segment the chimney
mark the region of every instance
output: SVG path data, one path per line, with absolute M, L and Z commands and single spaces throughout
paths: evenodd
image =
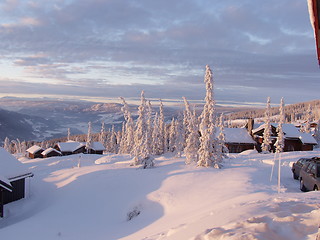
M 249 118 L 248 121 L 247 125 L 247 129 L 250 135 L 252 135 L 252 131 L 254 126 L 254 119 L 253 118 Z

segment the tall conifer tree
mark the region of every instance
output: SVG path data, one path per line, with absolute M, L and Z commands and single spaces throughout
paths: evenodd
M 268 97 L 267 102 L 267 104 L 265 112 L 265 126 L 263 134 L 263 142 L 261 146 L 262 151 L 265 153 L 266 153 L 270 152 L 271 148 L 271 140 L 272 130 L 270 121 L 271 115 L 270 97 Z

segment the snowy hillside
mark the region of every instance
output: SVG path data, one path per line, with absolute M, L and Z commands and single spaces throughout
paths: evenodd
M 55 122 L 38 116 L 33 116 L 25 114 L 21 114 L 16 112 L 0 109 L 0 141 L 2 141 L 7 137 L 11 139 L 30 140 L 42 140 L 48 138 L 60 137 L 65 135 L 61 135 L 61 126 Z
M 5 205 L 5 218 L 0 220 L 0 239 L 20 239 L 24 238 L 36 240 L 51 239 L 69 239 L 79 240 L 96 239 L 157 240 L 164 239 L 169 240 L 192 239 L 196 240 L 225 239 L 231 240 L 240 239 L 292 240 L 315 239 L 320 221 L 319 192 L 302 193 L 299 189 L 299 183 L 292 178 L 290 165 L 300 157 L 319 156 L 319 151 L 311 152 L 294 152 L 282 154 L 282 168 L 281 193 L 277 193 L 277 178 L 275 173 L 271 183 L 270 178 L 274 154 L 232 154 L 224 163 L 224 169 L 203 168 L 185 164 L 185 159 L 166 155 L 156 158 L 156 168 L 140 169 L 128 166 L 131 159 L 128 155 L 77 155 L 34 160 L 20 159 L 35 174 L 30 183 L 30 193 L 29 198 Z

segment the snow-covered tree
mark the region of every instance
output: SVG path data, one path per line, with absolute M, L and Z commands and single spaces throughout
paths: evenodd
M 183 114 L 183 121 L 184 137 L 184 143 L 186 143 L 187 138 L 190 132 L 189 131 L 189 115 L 186 109 L 185 111 L 184 109 Z
M 122 99 L 123 106 L 121 109 L 124 115 L 125 123 L 125 124 L 123 127 L 122 136 L 120 146 L 119 153 L 123 153 L 126 154 L 131 153 L 134 143 L 134 124 L 129 107 L 124 98 L 120 97 L 121 101 Z
M 148 131 L 146 117 L 147 110 L 146 109 L 146 100 L 144 95 L 144 91 L 142 91 L 141 94 L 141 102 L 139 107 L 138 108 L 138 118 L 136 123 L 134 139 L 134 147 L 132 151 L 132 155 L 134 156 L 133 160 L 132 165 L 142 165 L 144 169 L 150 167 L 154 166 L 153 159 L 150 155 L 150 153 L 147 146 L 148 145 L 147 140 L 148 142 Z
M 166 139 L 166 131 L 165 127 L 164 112 L 164 108 L 162 100 L 160 99 L 159 116 L 159 132 L 161 144 L 161 149 L 160 147 L 161 154 L 165 152 L 167 148 Z
M 182 115 L 179 115 L 177 121 L 176 119 L 175 130 L 176 134 L 175 143 L 175 151 L 177 156 L 180 157 L 181 157 L 184 147 L 185 138 L 184 140 L 185 135 L 185 131 L 182 123 L 181 116 Z
M 119 143 L 119 147 L 118 152 L 120 153 L 124 153 L 124 151 L 126 140 L 125 128 L 126 124 L 124 121 L 122 124 L 121 134 L 120 138 L 121 136 Z
M 7 152 L 11 153 L 11 143 L 8 137 L 6 137 L 4 141 L 4 147 L 3 147 Z
M 204 81 L 206 85 L 206 94 L 204 107 L 202 113 L 200 117 L 200 121 L 199 128 L 201 134 L 200 139 L 200 146 L 198 151 L 199 157 L 197 164 L 199 166 L 221 168 L 221 160 L 218 155 L 217 151 L 218 145 L 217 147 L 217 142 L 215 138 L 215 103 L 213 94 L 214 80 L 213 82 L 212 72 L 209 66 L 207 64 L 206 71 Z
M 281 100 L 279 111 L 280 111 L 279 118 L 279 122 L 277 128 L 277 139 L 275 143 L 276 152 L 281 153 L 279 152 L 283 152 L 284 146 L 284 133 L 282 127 L 285 121 L 284 103 L 284 99 L 282 97 Z
M 191 111 L 189 103 L 185 97 L 183 97 L 184 102 L 185 106 L 185 117 L 189 119 L 187 128 L 189 133 L 186 140 L 186 145 L 184 150 L 186 157 L 186 164 L 189 164 L 193 162 L 197 162 L 198 160 L 199 137 L 198 124 L 197 125 L 196 115 Z
M 86 141 L 86 148 L 88 154 L 89 152 L 92 147 L 92 130 L 91 121 L 89 121 L 88 124 L 88 129 Z
M 174 118 L 173 118 L 170 125 L 169 132 L 169 150 L 170 152 L 174 152 L 175 151 L 176 133 L 176 123 Z
M 25 141 L 24 140 L 21 144 L 21 154 L 23 154 L 23 156 L 26 156 L 27 145 Z
M 67 141 L 70 141 L 71 140 L 70 135 L 71 137 L 70 128 L 68 128 L 67 131 Z
M 311 104 L 309 104 L 307 109 L 305 117 L 305 121 L 304 132 L 309 133 L 311 132 L 311 127 L 312 115 Z
M 162 143 L 160 134 L 159 129 L 159 122 L 158 113 L 156 113 L 153 121 L 152 138 L 152 154 L 155 155 L 160 155 L 162 151 Z
M 97 140 L 103 144 L 103 146 L 106 146 L 106 135 L 105 128 L 105 124 L 103 121 L 101 124 L 101 129 L 99 135 L 99 139 Z
M 270 120 L 270 108 L 271 110 L 270 101 L 270 97 L 268 97 L 267 102 L 267 104 L 265 112 L 265 117 L 264 122 L 265 120 L 265 126 L 263 134 L 263 144 L 262 142 L 261 148 L 263 153 L 267 153 L 270 152 L 271 148 L 271 140 L 272 130 Z
M 119 153 L 120 144 L 121 144 L 122 135 L 122 131 L 120 130 L 116 132 L 116 136 L 117 146 L 117 153 Z
M 224 116 L 223 112 L 220 116 L 219 121 L 219 131 L 217 149 L 217 155 L 218 161 L 222 162 L 220 161 L 224 160 L 222 159 L 228 157 L 229 150 L 225 144 L 224 124 Z
M 147 104 L 147 116 L 146 122 L 147 126 L 146 133 L 146 138 L 145 142 L 146 146 L 145 145 L 146 149 L 147 155 L 152 155 L 152 134 L 153 130 L 152 113 L 152 108 L 151 101 L 148 101 Z
M 107 147 L 107 151 L 111 152 L 112 153 L 116 153 L 118 152 L 117 145 L 117 138 L 114 126 L 113 124 L 112 127 L 110 134 L 108 136 Z
M 320 118 L 317 123 L 317 125 L 314 132 L 314 137 L 318 144 L 317 147 L 320 147 Z

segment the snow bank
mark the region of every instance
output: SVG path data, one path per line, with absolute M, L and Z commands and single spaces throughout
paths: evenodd
M 258 154 L 258 151 L 255 149 L 249 149 L 251 150 L 246 150 L 241 152 L 241 153 L 238 154 L 240 155 L 249 155 Z
M 176 158 L 169 154 L 156 158 L 156 167 L 149 169 L 138 169 L 129 165 L 131 159 L 129 155 L 90 155 L 84 154 L 42 159 L 22 160 L 25 166 L 32 170 L 35 175 L 31 182 L 31 195 L 26 199 L 5 205 L 5 218 L 0 220 L 0 239 L 18 239 L 27 237 L 34 240 L 51 239 L 85 240 L 90 239 L 100 240 L 111 239 L 134 240 L 146 239 L 150 240 L 211 239 L 266 239 L 315 240 L 317 233 L 320 216 L 319 205 L 319 192 L 302 193 L 299 189 L 299 183 L 292 178 L 290 163 L 301 157 L 312 157 L 320 153 L 314 150 L 313 152 L 299 152 L 283 153 L 281 173 L 281 193 L 277 194 L 277 179 L 276 173 L 270 182 L 270 174 L 275 154 L 232 154 L 225 164 L 223 169 L 199 168 L 195 164 L 184 165 L 185 158 Z M 273 172 L 277 173 L 277 163 Z

